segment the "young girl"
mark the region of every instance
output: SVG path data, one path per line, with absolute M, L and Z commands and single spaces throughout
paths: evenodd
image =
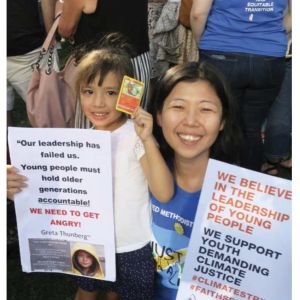
M 88 244 L 79 243 L 75 243 L 73 247 L 72 248 L 72 259 L 73 273 L 75 274 L 79 274 L 87 276 L 90 276 L 95 278 L 102 279 L 104 278 L 104 273 L 95 248 L 92 245 Z
M 239 141 L 241 134 L 238 126 L 236 110 L 223 81 L 216 71 L 206 64 L 189 63 L 185 65 L 179 65 L 169 69 L 158 83 L 151 104 L 150 111 L 156 118 L 157 122 L 154 126 L 154 134 L 175 178 L 175 190 L 173 198 L 167 203 L 161 203 L 153 193 L 151 197 L 153 220 L 152 227 L 153 235 L 152 248 L 156 263 L 155 300 L 172 300 L 176 298 L 177 290 L 182 272 L 195 215 L 206 169 L 210 157 L 231 163 L 235 162 L 239 147 Z
M 129 56 L 123 47 L 109 46 L 108 42 L 103 42 L 103 48 L 90 52 L 83 57 L 77 67 L 76 89 L 80 97 L 80 102 L 77 108 L 82 110 L 86 118 L 92 123 L 95 130 L 107 130 L 112 132 L 112 158 L 114 193 L 114 211 L 115 221 L 117 278 L 116 282 L 101 281 L 83 277 L 77 277 L 79 287 L 75 299 L 79 300 L 96 299 L 99 290 L 106 291 L 114 291 L 118 293 L 121 299 L 140 299 L 147 300 L 152 298 L 154 274 L 154 264 L 149 242 L 151 237 L 150 210 L 150 203 L 148 189 L 161 201 L 168 201 L 173 193 L 173 181 L 172 176 L 158 149 L 152 133 L 152 116 L 140 108 L 133 113 L 133 120 L 128 119 L 126 115 L 115 109 L 117 99 L 123 76 L 127 75 L 133 78 L 133 67 Z M 22 188 L 16 182 L 24 183 L 21 175 L 17 175 L 15 169 L 9 168 L 8 173 L 8 194 L 13 194 L 15 187 Z

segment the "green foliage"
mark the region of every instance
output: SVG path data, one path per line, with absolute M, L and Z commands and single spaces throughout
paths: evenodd
M 31 127 L 27 115 L 25 102 L 16 94 L 16 97 L 14 105 L 13 116 L 13 126 L 22 127 Z

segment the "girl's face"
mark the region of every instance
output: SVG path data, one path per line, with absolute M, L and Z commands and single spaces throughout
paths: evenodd
M 170 147 L 174 150 L 175 158 L 179 158 L 192 159 L 202 157 L 208 158 L 210 148 L 216 139 L 220 130 L 222 130 L 224 125 L 222 121 L 222 107 L 221 102 L 214 89 L 209 82 L 200 80 L 195 82 L 181 82 L 176 85 L 165 100 L 162 111 L 158 114 L 157 119 L 158 123 L 161 127 L 165 138 Z
M 79 264 L 84 268 L 86 269 L 87 268 L 91 267 L 93 263 L 93 256 L 88 253 L 85 251 L 80 250 L 77 255 L 77 259 Z
M 109 72 L 106 76 L 101 86 L 98 86 L 99 78 L 98 75 L 91 84 L 87 85 L 82 85 L 80 88 L 80 97 L 82 110 L 85 115 L 91 122 L 95 127 L 95 129 L 112 131 L 120 127 L 125 121 L 124 115 L 120 112 L 115 109 L 116 104 L 119 91 L 121 84 L 120 78 L 117 74 L 113 72 Z

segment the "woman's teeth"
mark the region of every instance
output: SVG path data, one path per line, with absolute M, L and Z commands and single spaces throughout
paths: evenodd
M 179 137 L 183 139 L 183 140 L 190 141 L 198 141 L 200 138 L 201 137 L 197 135 L 196 137 L 196 135 L 184 134 L 179 134 Z

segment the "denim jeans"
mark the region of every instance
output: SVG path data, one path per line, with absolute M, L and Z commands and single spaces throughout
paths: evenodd
M 272 105 L 267 118 L 266 133 L 264 148 L 265 157 L 271 161 L 277 161 L 281 159 L 287 159 L 291 154 L 291 134 L 292 128 L 291 121 L 292 123 L 291 106 L 292 97 L 291 93 L 292 91 L 291 72 L 292 64 L 291 59 L 286 61 L 285 66 L 285 76 L 279 93 L 277 97 Z
M 216 66 L 222 72 L 230 87 L 233 98 L 238 102 L 240 109 L 240 114 L 241 124 L 245 138 L 245 144 L 243 148 L 242 159 L 241 165 L 246 168 L 259 171 L 263 162 L 263 147 L 261 135 L 261 131 L 262 125 L 267 116 L 272 103 L 278 94 L 284 77 L 285 69 L 285 57 L 280 58 L 250 54 L 225 52 L 209 50 L 200 50 L 200 55 L 199 62 L 206 61 Z

